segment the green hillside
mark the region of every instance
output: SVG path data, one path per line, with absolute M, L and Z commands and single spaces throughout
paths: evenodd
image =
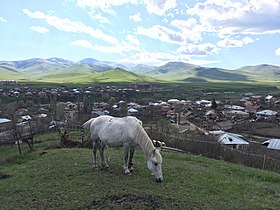
M 75 62 L 58 58 L 40 59 L 42 58 L 32 58 L 32 59 L 17 61 L 0 61 L 0 67 L 1 79 L 5 80 L 12 79 L 37 82 L 74 83 L 103 82 L 140 82 L 144 81 L 155 82 L 190 82 L 194 81 L 209 82 L 276 82 L 280 81 L 280 67 L 266 64 L 254 66 L 247 66 L 234 70 L 230 70 L 218 68 L 208 68 L 182 62 L 170 62 L 160 66 L 150 66 L 141 64 L 137 65 L 128 63 L 124 64 L 102 61 L 90 58 L 82 60 L 84 62 Z M 116 70 L 109 71 L 115 68 L 112 66 L 122 66 L 130 70 L 124 69 L 122 70 L 124 71 Z
M 231 81 L 247 82 L 252 81 L 245 75 L 239 74 L 234 72 L 216 68 L 200 68 L 202 67 L 194 69 L 186 70 L 178 70 L 170 71 L 169 73 L 152 75 L 154 77 L 159 78 L 163 80 L 170 81 L 189 81 L 187 82 L 196 81 L 200 81 L 204 82 L 208 81 L 209 82 L 224 81 L 233 82 Z
M 263 65 L 249 66 L 245 66 L 240 68 L 236 70 L 235 71 L 240 74 L 246 75 L 247 77 L 252 78 L 259 81 L 265 81 L 263 80 L 270 81 L 279 81 L 280 79 L 280 67 L 278 66 L 271 65 L 265 64 L 261 64 Z
M 195 69 L 197 78 L 198 77 L 200 77 L 212 80 L 219 80 L 226 81 L 224 80 L 231 81 L 242 81 L 246 82 L 250 81 L 247 77 L 247 76 L 237 73 L 233 71 L 229 71 L 224 69 L 214 68 L 198 68 L 196 69 Z
M 194 69 L 198 67 L 200 66 L 198 66 L 186 63 L 180 62 L 170 62 L 162 66 L 158 67 L 154 70 L 153 70 L 148 73 L 155 74 L 167 74 L 171 73 L 171 74 L 175 73 L 179 73 L 183 71 L 186 72 Z
M 156 81 L 153 79 L 145 76 L 141 76 L 132 72 L 127 71 L 123 69 L 117 68 L 115 69 L 100 73 L 93 74 L 91 78 L 97 81 L 102 82 L 139 82 Z
M 164 182 L 156 183 L 149 171 L 141 150 L 137 147 L 134 163 L 134 173 L 130 176 L 124 175 L 122 167 L 123 163 L 123 149 L 106 149 L 105 153 L 110 168 L 106 170 L 93 170 L 91 166 L 92 150 L 88 148 L 59 148 L 57 133 L 35 137 L 34 151 L 28 153 L 26 147 L 22 147 L 23 157 L 17 156 L 17 148 L 9 146 L 0 148 L 0 197 L 1 209 L 169 209 L 265 209 L 278 210 L 280 205 L 280 178 L 279 174 L 229 163 L 219 160 L 215 160 L 189 154 L 182 154 L 162 152 Z
M 66 83 L 85 83 L 94 81 L 95 82 L 105 83 L 108 82 L 138 82 L 157 81 L 155 79 L 143 76 L 138 75 L 134 73 L 118 68 L 103 72 L 92 72 L 87 69 L 80 68 L 76 69 L 74 68 L 72 69 L 68 69 L 62 73 L 49 75 L 43 78 L 44 77 L 40 78 L 45 81 L 51 82 Z
M 188 77 L 191 77 L 195 75 L 194 69 L 198 67 L 198 66 L 190 64 L 179 62 L 170 62 L 153 70 L 146 72 L 146 75 L 150 75 L 154 77 L 154 78 L 158 78 L 162 80 L 171 81 L 181 81 Z
M 0 80 L 19 80 L 27 78 L 25 77 L 27 76 L 23 73 L 19 72 L 13 68 L 8 67 L 4 66 L 0 66 Z

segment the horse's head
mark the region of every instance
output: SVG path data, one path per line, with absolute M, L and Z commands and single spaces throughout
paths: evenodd
M 155 177 L 156 181 L 159 182 L 163 181 L 163 177 L 161 165 L 162 163 L 162 157 L 159 151 L 160 150 L 155 149 L 153 152 L 153 153 L 149 159 L 148 158 L 147 164 L 149 169 Z

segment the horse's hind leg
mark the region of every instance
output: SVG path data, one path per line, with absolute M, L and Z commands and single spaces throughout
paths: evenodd
M 99 150 L 101 159 L 101 163 L 103 168 L 109 168 L 108 164 L 107 164 L 104 152 L 105 148 L 105 145 L 101 143 L 100 149 Z
M 130 155 L 129 157 L 128 168 L 131 173 L 133 170 L 133 161 L 132 161 L 135 149 L 135 147 L 130 147 Z
M 93 140 L 93 150 L 92 154 L 93 158 L 92 166 L 93 168 L 97 168 L 97 159 L 96 161 L 97 157 L 96 159 L 97 147 L 99 146 L 96 140 Z

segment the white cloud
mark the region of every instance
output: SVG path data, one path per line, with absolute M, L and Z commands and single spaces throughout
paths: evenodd
M 165 53 L 160 52 L 154 53 L 144 51 L 133 55 L 129 58 L 121 59 L 120 62 L 127 62 L 136 63 L 140 63 L 148 65 L 162 65 L 170 61 L 174 61 L 177 56 L 171 54 Z
M 184 45 L 187 43 L 196 43 L 202 40 L 203 27 L 197 23 L 195 19 L 191 18 L 192 19 L 184 20 L 178 20 L 176 19 L 171 22 L 171 26 L 176 27 L 176 31 L 168 27 L 160 25 L 154 25 L 150 28 L 146 28 L 141 26 L 137 27 L 137 33 L 140 35 L 146 36 L 155 39 L 168 43 Z
M 205 65 L 214 64 L 221 63 L 221 61 L 217 60 L 205 60 L 197 59 L 193 59 L 189 61 L 191 62 L 189 63 L 196 65 Z
M 159 52 L 151 52 L 143 51 L 136 54 L 133 54 L 131 57 L 119 60 L 119 62 L 126 62 L 139 64 L 153 65 L 158 66 L 166 64 L 168 62 L 172 62 L 176 61 L 194 64 L 195 65 L 204 65 L 209 64 L 218 63 L 221 61 L 209 60 L 200 60 L 192 59 L 189 55 L 179 54 L 174 54 Z
M 178 48 L 178 52 L 180 52 L 182 54 L 191 55 L 202 56 L 211 55 L 217 53 L 218 53 L 219 50 L 214 44 L 210 43 L 204 43 L 206 44 L 201 44 L 197 45 L 189 44 L 185 46 L 182 46 Z
M 180 44 L 180 43 L 184 42 L 184 38 L 182 33 L 177 31 L 172 30 L 164 26 L 156 25 L 155 25 L 150 28 L 138 27 L 137 28 L 137 33 L 140 35 L 147 36 L 154 39 L 157 39 L 164 42 L 176 44 Z
M 241 47 L 247 44 L 252 43 L 255 41 L 251 38 L 247 36 L 242 39 L 235 39 L 228 37 L 227 37 L 224 39 L 218 42 L 217 45 L 221 47 L 230 48 Z
M 276 56 L 280 56 L 280 48 L 279 48 L 275 50 L 275 54 Z
M 128 42 L 136 46 L 139 46 L 140 44 L 140 43 L 139 39 L 136 38 L 130 34 L 129 35 L 128 34 L 126 38 Z
M 168 23 L 169 22 L 167 18 L 163 18 L 163 22 L 166 23 Z
M 46 33 L 50 30 L 46 28 L 41 26 L 31 26 L 30 28 L 35 31 L 39 33 Z
M 244 45 L 251 43 L 255 42 L 254 41 L 253 39 L 247 36 L 243 38 L 242 41 Z
M 83 40 L 77 40 L 73 42 L 70 44 L 77 46 L 84 47 L 85 48 L 89 48 L 93 49 L 94 47 L 89 41 Z
M 77 46 L 91 49 L 95 50 L 99 52 L 103 52 L 108 53 L 108 52 L 112 53 L 121 54 L 123 53 L 123 49 L 119 46 L 115 46 L 111 45 L 112 46 L 95 45 L 91 44 L 89 41 L 85 40 L 77 40 L 73 42 L 70 44 Z
M 106 34 L 99 29 L 95 29 L 91 27 L 86 25 L 81 22 L 69 20 L 68 18 L 63 19 L 55 16 L 49 15 L 47 15 L 39 11 L 33 12 L 32 12 L 27 9 L 23 9 L 24 14 L 25 14 L 32 18 L 41 19 L 45 20 L 48 24 L 62 31 L 76 33 L 82 33 L 87 34 L 93 37 L 104 41 L 113 44 L 117 44 L 118 40 L 114 37 Z
M 176 19 L 171 22 L 171 25 L 179 29 L 185 38 L 186 41 L 195 42 L 201 41 L 202 39 L 202 33 L 204 29 L 200 24 L 198 24 L 197 20 L 193 18 L 188 18 L 190 19 L 184 20 Z
M 108 18 L 101 15 L 101 14 L 94 12 L 96 11 L 91 11 L 87 13 L 89 14 L 89 16 L 93 19 L 97 20 L 101 23 L 104 24 L 105 23 L 109 23 L 109 22 Z
M 160 15 L 160 16 L 165 14 L 165 12 L 176 7 L 177 5 L 176 0 L 143 0 L 144 5 L 146 6 L 147 10 L 150 14 L 153 14 Z
M 137 0 L 77 0 L 77 2 L 78 6 L 83 7 L 89 7 L 92 9 L 98 9 L 103 11 L 104 12 L 111 13 L 115 13 L 113 9 L 111 8 L 114 6 L 119 6 L 130 3 L 131 4 L 135 4 L 139 1 Z
M 0 22 L 4 22 L 3 23 L 7 22 L 7 21 L 4 17 L 0 16 Z
M 129 19 L 134 21 L 137 22 L 141 22 L 142 20 L 141 14 L 139 13 L 136 14 L 131 16 L 129 16 Z
M 91 9 L 92 10 L 100 10 L 104 12 L 114 14 L 116 13 L 113 8 L 114 7 L 123 5 L 128 4 L 142 4 L 150 14 L 163 15 L 169 10 L 175 8 L 177 5 L 176 0 L 77 0 L 77 5 L 81 7 L 87 7 Z
M 107 53 L 109 52 L 113 54 L 120 54 L 124 55 L 125 52 L 137 51 L 141 51 L 142 50 L 138 47 L 130 43 L 126 42 L 122 42 L 121 44 L 115 45 L 95 45 L 90 42 L 86 40 L 77 40 L 72 42 L 71 43 L 71 44 L 77 46 L 92 49 L 99 52 L 103 52 Z
M 115 14 L 115 12 L 112 7 L 119 6 L 126 4 L 143 4 L 146 8 L 147 10 L 150 14 L 163 15 L 170 9 L 175 8 L 177 4 L 175 0 L 77 0 L 77 2 L 78 6 L 83 7 L 88 7 L 92 9 L 97 9 L 108 13 Z
M 201 2 L 197 3 L 194 7 L 187 10 L 187 14 L 197 16 L 200 24 L 201 24 L 206 28 L 208 32 L 213 32 L 218 33 L 220 37 L 224 37 L 228 35 L 239 34 L 255 34 L 278 33 L 280 32 L 280 0 L 218 0 L 220 1 L 213 0 L 207 0 L 201 4 Z

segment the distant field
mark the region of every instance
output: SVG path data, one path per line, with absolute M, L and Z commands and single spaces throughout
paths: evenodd
M 25 149 L 23 158 L 18 157 L 16 147 L 0 147 L 0 174 L 10 176 L 0 179 L 0 197 L 1 209 L 123 209 L 127 208 L 136 209 L 279 209 L 280 203 L 280 174 L 260 170 L 193 155 L 162 152 L 163 158 L 163 171 L 165 179 L 163 183 L 156 183 L 147 168 L 142 152 L 138 148 L 135 158 L 135 172 L 130 176 L 123 175 L 122 166 L 123 149 L 106 149 L 107 160 L 111 168 L 107 170 L 91 170 L 91 149 L 67 148 L 58 148 L 58 135 L 54 133 L 36 137 L 35 151 L 29 152 Z
M 183 82 L 178 83 L 178 82 L 157 81 L 153 81 L 147 80 L 153 87 L 158 88 L 162 88 L 171 90 L 184 91 L 196 90 L 213 91 L 230 91 L 243 92 L 243 93 L 252 91 L 256 92 L 260 92 L 277 91 L 280 87 L 280 82 L 223 82 L 219 81 L 211 82 L 203 82 L 199 81 Z M 19 80 L 19 85 L 26 86 L 35 88 L 46 87 L 57 87 L 62 85 L 69 87 L 87 87 L 114 85 L 120 87 L 128 87 L 131 82 L 143 82 L 136 79 L 131 81 L 131 79 L 128 75 L 124 75 L 123 80 L 117 79 L 119 78 L 114 79 L 110 78 L 104 74 L 100 73 L 100 74 L 94 77 L 80 76 L 75 76 L 67 78 L 63 78 L 63 75 L 51 76 L 47 77 L 46 80 L 38 80 L 34 81 L 28 80 Z

